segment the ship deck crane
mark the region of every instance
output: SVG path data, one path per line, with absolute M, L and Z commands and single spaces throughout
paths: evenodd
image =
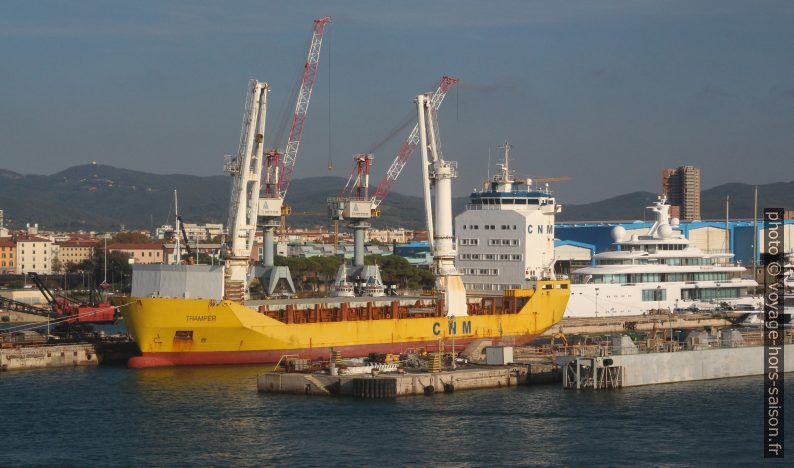
M 308 113 L 309 104 L 317 73 L 325 26 L 332 20 L 329 15 L 314 21 L 307 60 L 304 67 L 287 144 L 282 155 L 277 148 L 267 150 L 264 163 L 264 177 L 258 201 L 258 221 L 263 230 L 263 265 L 256 273 L 268 296 L 273 295 L 280 286 L 289 295 L 294 294 L 295 290 L 288 267 L 274 265 L 274 232 L 281 224 L 282 218 L 290 213 L 290 208 L 283 203 L 293 176 L 303 131 Z
M 251 80 L 248 87 L 245 109 L 238 152 L 236 156 L 225 156 L 225 170 L 233 177 L 228 220 L 227 224 L 229 232 L 226 246 L 221 253 L 225 261 L 224 278 L 224 299 L 240 301 L 246 299 L 249 281 L 250 256 L 256 234 L 258 200 L 263 163 L 263 149 L 267 103 L 268 83 Z
M 419 124 L 420 147 L 422 160 L 423 184 L 427 229 L 434 261 L 433 270 L 436 277 L 436 289 L 443 304 L 444 310 L 448 316 L 468 316 L 466 294 L 460 273 L 456 269 L 454 262 L 456 255 L 452 226 L 451 187 L 452 179 L 457 177 L 457 162 L 444 160 L 441 150 L 438 125 L 430 97 L 426 95 L 419 95 L 416 100 Z M 431 187 L 435 192 L 435 198 L 431 199 Z
M 352 268 L 341 264 L 334 284 L 335 294 L 341 296 L 354 296 L 354 288 L 350 280 L 359 283 L 359 291 L 365 295 L 384 295 L 384 286 L 377 265 L 364 265 L 364 245 L 367 231 L 371 226 L 369 219 L 380 216 L 379 207 L 386 197 L 412 154 L 420 142 L 420 127 L 418 122 L 403 144 L 371 197 L 369 193 L 369 178 L 373 154 L 358 154 L 354 156 L 354 166 L 348 181 L 338 197 L 328 199 L 329 214 L 337 227 L 339 220 L 346 219 L 350 221 L 349 227 L 354 230 L 354 255 Z M 439 82 L 435 91 L 428 98 L 428 105 L 433 113 L 437 112 L 449 90 L 458 83 L 459 79 L 449 76 L 443 76 Z

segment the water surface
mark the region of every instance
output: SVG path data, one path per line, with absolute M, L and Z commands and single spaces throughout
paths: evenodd
M 754 377 L 593 392 L 564 391 L 556 385 L 461 392 L 455 394 L 401 398 L 393 401 L 358 401 L 354 399 L 257 394 L 254 381 L 262 366 L 131 369 L 116 367 L 51 369 L 0 373 L 0 435 L 3 464 L 79 465 L 296 465 L 323 466 L 432 464 L 473 466 L 494 465 L 663 465 L 670 466 L 755 464 L 761 462 L 762 380 Z M 787 377 L 787 399 L 794 406 L 794 380 Z M 791 426 L 787 443 L 793 451 Z

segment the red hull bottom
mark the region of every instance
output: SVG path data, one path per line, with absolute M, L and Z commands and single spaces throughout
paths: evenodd
M 175 366 L 209 365 L 248 364 L 262 364 L 277 363 L 285 355 L 299 356 L 305 359 L 326 359 L 330 357 L 331 347 L 277 350 L 199 352 L 170 352 L 158 353 L 146 352 L 141 356 L 131 358 L 128 362 L 128 367 L 137 368 Z M 426 341 L 340 346 L 333 347 L 333 351 L 339 351 L 344 358 L 361 357 L 366 357 L 371 353 L 385 353 L 398 354 L 410 349 L 424 348 L 428 352 L 438 351 L 439 343 L 435 341 Z M 529 335 L 516 337 L 485 338 L 508 345 L 522 346 L 528 343 L 535 337 Z M 455 349 L 459 351 L 473 341 L 480 338 L 464 338 L 455 340 Z M 444 349 L 451 350 L 453 340 L 445 340 Z

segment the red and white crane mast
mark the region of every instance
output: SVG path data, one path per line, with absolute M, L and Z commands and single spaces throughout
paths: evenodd
M 420 141 L 420 128 L 418 122 L 400 149 L 394 160 L 377 187 L 372 199 L 373 208 L 377 208 L 382 202 L 390 191 L 394 182 L 396 181 L 408 160 L 413 153 Z M 437 112 L 440 106 L 449 90 L 459 82 L 459 79 L 449 76 L 443 76 L 439 82 L 436 91 L 428 98 L 428 106 L 433 112 Z
M 263 186 L 264 198 L 277 198 L 284 199 L 292 179 L 297 158 L 302 135 L 308 112 L 311 96 L 316 78 L 325 27 L 331 20 L 330 15 L 316 20 L 315 19 L 308 56 L 304 68 L 289 135 L 284 153 L 279 153 L 278 149 L 270 149 L 267 155 L 265 179 Z M 280 216 L 280 206 L 276 216 Z
M 263 260 L 264 271 L 259 276 L 267 294 L 271 296 L 280 280 L 284 280 L 290 293 L 295 293 L 288 267 L 274 267 L 274 229 L 279 226 L 281 217 L 289 214 L 289 208 L 284 205 L 284 200 L 293 176 L 301 139 L 308 112 L 311 96 L 317 73 L 325 26 L 332 20 L 329 15 L 314 21 L 308 56 L 304 68 L 287 143 L 283 155 L 277 148 L 266 151 L 264 172 L 261 191 L 258 202 L 258 214 L 259 224 L 264 231 Z

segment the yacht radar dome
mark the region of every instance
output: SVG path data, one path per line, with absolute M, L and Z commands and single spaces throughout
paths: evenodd
M 616 226 L 612 229 L 611 234 L 611 236 L 614 242 L 619 242 L 624 238 L 626 233 L 626 229 L 624 227 L 620 226 Z
M 673 231 L 672 227 L 668 224 L 663 224 L 659 226 L 658 231 L 659 236 L 663 239 L 668 239 L 672 237 L 673 237 Z

